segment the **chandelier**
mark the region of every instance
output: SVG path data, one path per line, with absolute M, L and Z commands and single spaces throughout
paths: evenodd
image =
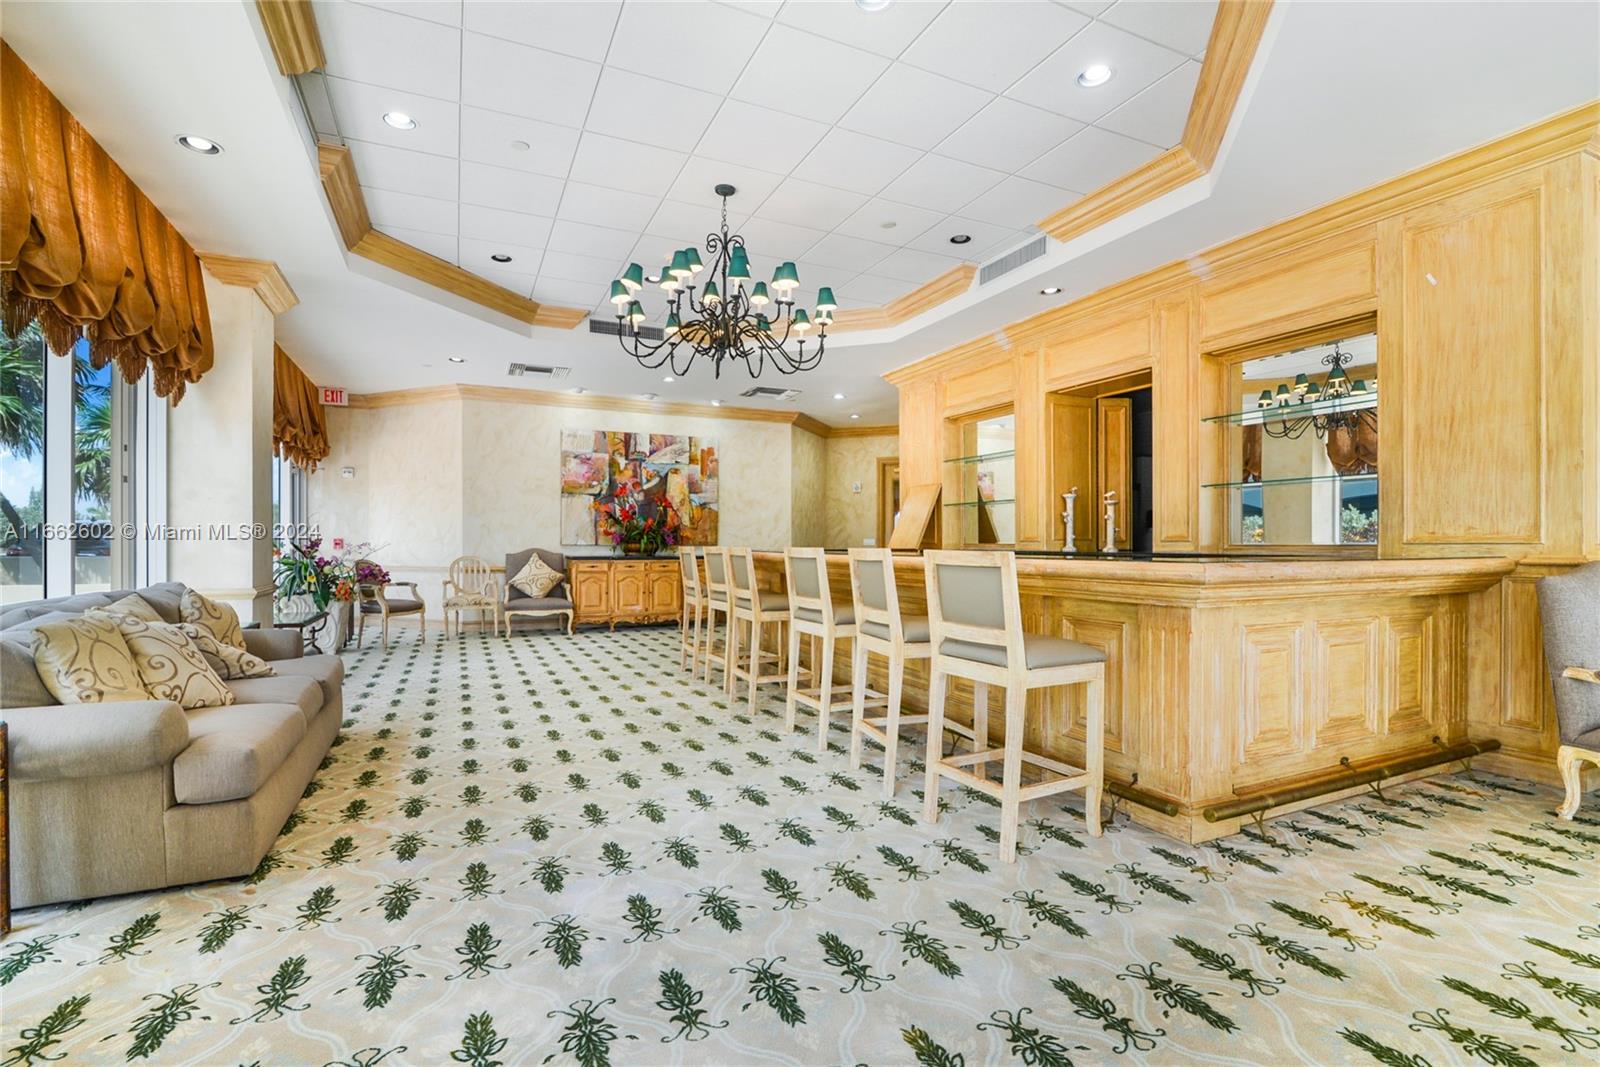
M 640 328 L 647 316 L 637 296 L 645 283 L 642 266 L 633 262 L 610 287 L 610 301 L 616 308 L 621 348 L 649 370 L 669 366 L 674 376 L 684 376 L 697 359 L 710 359 L 718 379 L 725 361 L 740 360 L 753 379 L 769 364 L 783 375 L 817 368 L 824 352 L 827 329 L 837 307 L 830 287 L 819 288 L 814 320 L 805 308 L 795 308 L 794 293 L 799 284 L 796 264 L 789 260 L 778 266 L 770 283 L 754 282 L 742 236 L 728 232 L 727 201 L 736 191 L 732 185 L 718 184 L 713 191 L 722 199 L 721 233 L 709 233 L 704 244 L 710 269 L 703 284 L 697 287 L 696 278 L 705 267 L 698 249 L 691 247 L 675 251 L 659 275 L 659 285 L 668 300 L 668 313 L 660 341 L 646 340 Z M 816 327 L 815 345 L 808 351 L 806 334 Z
M 1377 424 L 1376 391 L 1363 379 L 1350 379 L 1344 369 L 1354 357 L 1342 352 L 1336 343 L 1333 351 L 1320 361 L 1330 369 L 1321 387 L 1304 373 L 1297 374 L 1292 388 L 1286 383 L 1280 383 L 1275 391 L 1263 389 L 1258 399 L 1258 408 L 1280 413 L 1261 420 L 1262 429 L 1270 437 L 1297 440 L 1310 428 L 1319 439 L 1326 439 L 1330 431 L 1356 430 L 1364 424 L 1375 430 Z

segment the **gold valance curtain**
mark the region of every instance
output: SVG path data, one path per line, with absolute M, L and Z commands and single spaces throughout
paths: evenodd
M 315 470 L 319 462 L 327 457 L 330 450 L 325 419 L 319 390 L 280 347 L 275 346 L 274 367 L 273 433 L 274 448 L 279 455 L 306 470 Z
M 94 366 L 115 361 L 124 377 L 134 382 L 149 368 L 157 395 L 179 401 L 187 384 L 196 381 L 213 366 L 213 343 L 199 259 L 188 243 L 7 44 L 0 42 L 0 279 L 0 320 L 13 337 L 35 319 L 54 352 L 67 354 L 79 336 L 87 337 Z

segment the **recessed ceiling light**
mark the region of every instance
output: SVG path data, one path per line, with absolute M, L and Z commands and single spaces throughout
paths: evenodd
M 714 407 L 718 407 L 722 406 L 722 402 L 719 400 L 712 400 L 710 404 Z
M 662 378 L 664 383 L 671 383 L 676 381 L 675 377 L 671 375 L 667 375 Z
M 650 392 L 640 394 L 640 399 L 648 401 L 652 401 L 658 398 L 658 394 Z
M 510 142 L 510 147 L 516 151 L 527 151 L 531 147 L 529 142 L 521 140 L 514 140 Z
M 588 391 L 583 387 L 573 387 L 570 391 L 576 395 L 583 395 Z
M 400 111 L 390 111 L 384 113 L 382 117 L 384 122 L 391 127 L 400 130 L 411 130 L 416 128 L 417 124 L 416 120 L 407 113 Z
M 841 393 L 837 393 L 833 394 L 833 400 L 841 400 L 845 399 L 845 394 Z
M 1051 286 L 1040 290 L 1040 295 L 1052 295 L 1059 294 L 1061 291 L 1060 287 Z
M 447 358 L 452 363 L 460 364 L 465 362 L 465 357 L 453 356 Z
M 1111 79 L 1113 75 L 1112 67 L 1103 63 L 1097 63 L 1087 66 L 1076 78 L 1081 87 L 1094 88 L 1103 85 Z
M 222 153 L 222 147 L 217 143 L 207 138 L 196 135 L 180 135 L 176 137 L 177 143 L 186 148 L 199 154 L 216 155 Z
M 858 420 L 860 417 L 859 413 L 851 413 L 849 418 L 853 420 Z
M 856 6 L 864 12 L 872 13 L 879 12 L 887 8 L 893 0 L 855 0 Z
M 958 245 L 963 245 L 969 243 L 972 239 L 970 235 L 966 234 L 955 234 L 949 238 L 950 243 Z
M 887 230 L 893 229 L 897 227 L 897 221 L 890 220 L 880 223 L 880 228 Z
M 660 275 L 649 275 L 644 279 L 649 283 L 658 283 L 662 280 Z
M 497 263 L 503 264 L 512 262 L 513 258 L 509 255 L 502 253 L 491 254 L 491 260 Z

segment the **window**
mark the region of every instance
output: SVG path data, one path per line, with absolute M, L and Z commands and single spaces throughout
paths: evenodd
M 80 340 L 67 358 L 51 354 L 36 324 L 14 337 L 0 331 L 0 605 L 150 582 L 165 577 L 165 541 L 146 534 L 165 518 L 165 402 L 152 396 L 147 381 L 130 386 L 111 366 L 93 368 L 86 343 Z

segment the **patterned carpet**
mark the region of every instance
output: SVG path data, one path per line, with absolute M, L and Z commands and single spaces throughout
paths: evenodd
M 24 912 L 0 956 L 2 1063 L 383 1064 L 934 1064 L 1239 1063 L 1526 1064 L 1595 1061 L 1600 1035 L 1600 802 L 1569 824 L 1553 819 L 1553 791 L 1482 774 L 1438 777 L 1279 821 L 1270 841 L 1247 835 L 1192 849 L 1119 820 L 1099 841 L 1085 835 L 1076 799 L 1035 804 L 1015 868 L 996 863 L 997 811 L 984 797 L 947 787 L 948 810 L 936 828 L 919 822 L 921 776 L 905 772 L 895 801 L 881 804 L 874 769 L 849 772 L 842 728 L 828 754 L 813 754 L 812 734 L 781 737 L 781 703 L 768 697 L 754 722 L 681 674 L 671 630 L 415 643 L 350 656 L 345 730 L 276 847 L 251 879 Z

